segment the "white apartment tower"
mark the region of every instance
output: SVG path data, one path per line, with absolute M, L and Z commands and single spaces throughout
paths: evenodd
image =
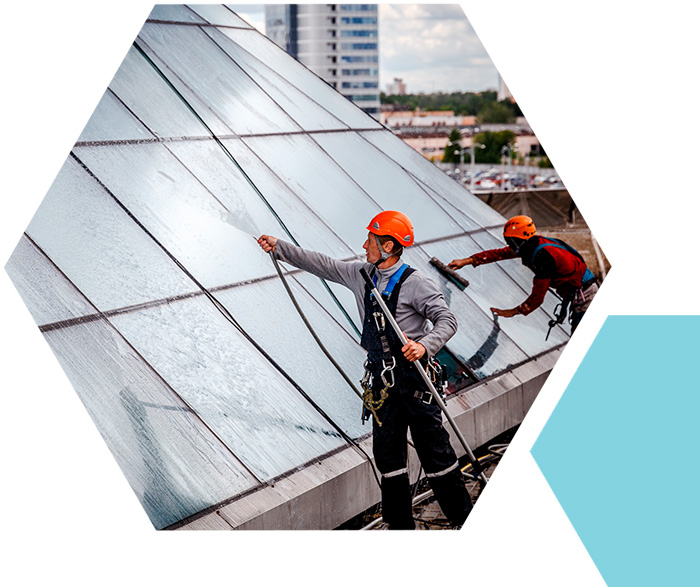
M 266 35 L 277 44 L 363 110 L 376 118 L 380 112 L 378 57 L 378 12 L 376 4 L 279 4 L 265 6 Z

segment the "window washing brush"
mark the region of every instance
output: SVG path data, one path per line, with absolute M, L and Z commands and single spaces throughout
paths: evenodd
M 469 285 L 469 282 L 455 272 L 455 271 L 444 264 L 435 257 L 430 258 L 430 264 L 432 265 L 440 272 L 451 281 L 463 292 Z

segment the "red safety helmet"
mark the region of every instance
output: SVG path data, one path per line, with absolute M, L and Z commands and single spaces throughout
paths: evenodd
M 414 237 L 413 226 L 411 220 L 403 213 L 396 211 L 383 211 L 378 214 L 372 219 L 367 227 L 368 231 L 378 236 L 390 236 L 397 240 L 402 246 L 407 247 L 413 245 Z
M 533 221 L 530 217 L 523 215 L 518 215 L 509 219 L 504 226 L 503 233 L 505 237 L 512 237 L 527 240 L 536 234 L 536 228 Z

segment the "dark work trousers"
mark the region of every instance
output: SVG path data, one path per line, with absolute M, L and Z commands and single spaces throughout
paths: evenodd
M 434 401 L 429 405 L 414 396 L 413 392 L 399 388 L 400 378 L 384 404 L 377 413 L 381 426 L 373 418 L 373 450 L 376 464 L 382 476 L 382 505 L 383 519 L 391 529 L 415 529 L 412 513 L 411 496 L 407 464 L 407 432 L 410 427 L 412 440 L 431 488 L 446 518 L 455 526 L 463 524 L 472 508 L 471 499 L 466 489 L 455 453 L 449 441 L 449 436 L 442 424 L 442 412 Z

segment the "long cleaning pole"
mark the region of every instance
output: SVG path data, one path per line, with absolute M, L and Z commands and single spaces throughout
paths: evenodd
M 427 373 L 422 367 L 419 361 L 414 361 L 414 364 L 427 386 L 437 404 L 445 415 L 451 426 L 456 436 L 463 447 L 472 465 L 474 471 L 478 471 L 478 478 L 483 488 L 487 482 L 487 479 L 482 471 L 479 463 L 450 413 L 449 413 L 445 404 L 434 386 Z M 370 289 L 386 318 L 391 325 L 399 339 L 403 345 L 407 344 L 407 340 L 394 317 L 389 310 L 376 287 L 365 269 L 361 268 L 360 273 Z

